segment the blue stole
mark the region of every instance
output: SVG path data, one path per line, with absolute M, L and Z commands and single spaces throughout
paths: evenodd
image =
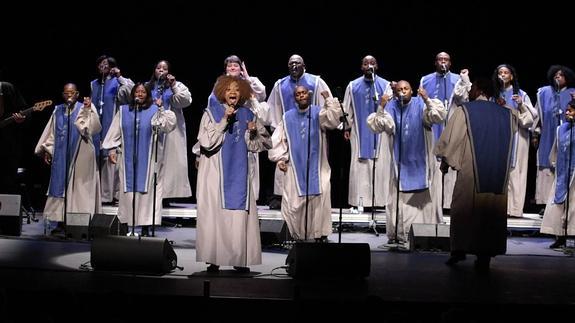
M 296 81 L 289 76 L 284 77 L 280 82 L 280 93 L 282 102 L 283 112 L 284 113 L 293 109 L 298 109 L 295 99 L 294 94 L 295 88 L 300 85 L 304 86 L 309 90 L 313 92 L 310 97 L 311 101 L 311 104 L 319 104 L 315 101 L 317 85 L 319 77 L 308 73 L 304 73 L 299 80 Z
M 144 109 L 136 109 L 127 105 L 120 106 L 122 134 L 122 142 L 124 161 L 124 178 L 125 176 L 124 192 L 135 192 L 146 193 L 148 180 L 148 167 L 150 162 L 153 131 L 151 123 L 152 118 L 159 108 L 154 104 Z M 133 158 L 135 148 L 137 153 L 136 170 L 136 181 L 133 177 L 134 173 L 134 162 Z M 137 130 L 136 147 L 134 145 L 134 140 L 136 135 L 134 132 L 134 116 L 137 112 L 136 121 Z
M 428 170 L 427 159 L 427 148 L 425 140 L 425 136 L 423 120 L 423 114 L 425 105 L 423 101 L 420 97 L 412 97 L 409 103 L 402 108 L 398 100 L 393 100 L 388 103 L 385 108 L 391 115 L 395 123 L 394 150 L 394 161 L 397 167 L 398 160 L 401 160 L 400 186 L 400 191 L 405 192 L 420 190 L 428 188 L 428 181 L 427 174 Z M 401 144 L 401 157 L 399 154 L 399 145 Z M 401 143 L 398 139 L 401 137 Z
M 255 116 L 249 108 L 242 106 L 237 109 L 235 118 L 236 120 L 231 128 L 225 132 L 220 157 L 220 193 L 222 204 L 222 208 L 230 210 L 249 210 L 249 193 L 250 195 L 248 176 L 249 178 L 248 163 L 248 150 L 245 138 L 248 122 L 255 120 Z M 211 95 L 209 101 L 209 105 L 206 111 L 211 118 L 215 123 L 219 123 L 224 116 L 224 105 L 217 101 L 211 99 L 216 97 Z
M 512 124 L 511 111 L 492 102 L 480 100 L 477 100 L 463 104 L 463 110 L 466 116 L 468 132 L 474 163 L 475 187 L 477 193 L 486 193 L 503 194 L 507 192 L 507 183 L 512 141 Z
M 163 91 L 162 96 L 163 107 L 167 110 L 171 109 L 170 101 L 173 94 L 171 87 L 166 84 L 165 82 Z M 151 90 L 152 96 L 153 99 L 154 97 L 154 103 L 157 98 L 158 98 L 159 94 L 158 82 L 155 82 L 154 85 L 153 89 Z
M 513 88 L 511 87 L 508 89 L 500 92 L 499 96 L 505 99 L 505 104 L 515 110 L 518 110 L 518 107 L 516 103 L 512 98 L 513 92 Z M 511 163 L 511 168 L 515 168 L 516 164 L 516 160 L 519 131 L 514 134 L 512 150 Z M 527 95 L 523 90 L 519 90 L 518 95 L 523 98 Z
M 99 79 L 92 81 L 92 92 L 91 96 L 92 102 L 95 106 L 99 114 L 102 127 L 102 129 L 100 133 L 93 136 L 93 140 L 97 157 L 99 156 L 100 150 L 100 142 L 102 138 L 105 138 L 111 124 L 116 111 L 116 98 L 120 85 L 116 77 L 111 78 L 107 78 L 104 83 L 103 99 L 102 96 L 102 85 Z M 103 149 L 102 153 L 104 156 L 108 156 L 108 151 Z
M 54 113 L 55 121 L 54 128 L 54 149 L 52 159 L 50 183 L 48 195 L 52 197 L 64 197 L 66 181 L 66 176 L 70 177 L 70 171 L 75 161 L 79 145 L 79 141 L 80 135 L 74 123 L 77 118 L 79 112 L 83 105 L 77 101 L 69 117 L 67 114 L 67 106 L 63 104 L 56 106 Z M 68 141 L 68 116 L 70 125 L 70 146 L 67 147 Z M 68 160 L 68 169 L 66 169 L 66 160 Z M 66 151 L 68 154 L 66 157 Z
M 575 147 L 573 147 L 574 143 L 575 133 L 573 134 L 573 138 L 570 138 L 571 134 L 571 128 L 574 124 L 566 122 L 557 128 L 557 147 L 558 151 L 557 153 L 556 176 L 556 187 L 554 199 L 554 204 L 564 203 L 568 195 L 569 189 L 573 181 L 575 170 Z M 571 178 L 568 179 L 569 157 L 571 151 L 571 167 L 570 172 Z
M 306 112 L 300 112 L 299 108 L 290 110 L 284 114 L 283 120 L 289 146 L 290 160 L 294 170 L 299 196 L 313 195 L 317 195 L 321 194 L 320 175 L 320 134 L 321 132 L 319 118 L 320 107 L 315 105 L 311 105 Z M 310 142 L 309 173 L 309 186 L 306 192 L 306 178 L 308 155 L 308 135 L 311 135 Z M 311 114 L 311 122 L 307 118 Z M 311 124 L 311 129 L 308 128 Z
M 427 91 L 429 97 L 432 98 L 439 99 L 443 104 L 447 103 L 446 109 L 449 109 L 449 107 L 456 82 L 460 79 L 459 75 L 448 72 L 443 76 L 436 72 L 424 76 L 421 82 L 422 87 Z M 432 124 L 433 137 L 436 142 L 438 140 L 444 128 L 444 123 Z
M 379 103 L 374 100 L 375 96 L 373 83 L 369 80 L 362 76 L 352 82 L 352 96 L 355 122 L 356 126 L 354 127 L 357 135 L 359 147 L 359 159 L 370 159 L 377 158 L 379 150 L 380 134 L 376 134 L 368 128 L 367 119 L 370 113 L 375 112 Z M 375 87 L 379 96 L 383 95 L 384 92 L 389 83 L 388 81 L 375 75 Z
M 565 122 L 564 112 L 568 103 L 571 99 L 570 92 L 574 89 L 568 88 L 558 93 L 550 86 L 544 86 L 538 92 L 538 100 L 540 109 L 541 127 L 543 130 L 539 139 L 538 158 L 538 166 L 542 168 L 553 168 L 549 160 L 549 156 L 556 137 L 556 130 L 559 125 Z

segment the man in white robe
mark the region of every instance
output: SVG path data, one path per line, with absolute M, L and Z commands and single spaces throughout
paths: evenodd
M 264 121 L 266 125 L 270 125 L 273 129 L 277 128 L 282 119 L 284 113 L 297 107 L 294 97 L 294 91 L 297 86 L 302 85 L 312 92 L 310 99 L 312 105 L 323 106 L 325 100 L 321 94 L 326 90 L 331 97 L 331 92 L 328 86 L 322 78 L 318 75 L 311 74 L 306 72 L 306 66 L 303 59 L 300 55 L 294 54 L 289 58 L 288 63 L 289 75 L 276 81 L 270 93 L 267 103 L 269 110 L 267 117 Z M 278 196 L 282 195 L 283 180 L 286 175 L 276 167 L 274 179 L 274 195 Z
M 97 111 L 89 97 L 85 98 L 83 104 L 77 101 L 79 94 L 75 84 L 64 85 L 63 97 L 66 102 L 55 107 L 54 111 L 35 148 L 35 153 L 43 157 L 44 161 L 51 166 L 51 174 L 47 200 L 43 213 L 50 221 L 64 222 L 64 197 L 66 197 L 66 213 L 88 213 L 92 215 L 101 212 L 100 181 L 96 157 L 96 152 L 93 137 L 101 131 L 101 125 Z M 69 125 L 71 132 L 67 131 Z
M 348 204 L 357 207 L 360 203 L 364 206 L 384 206 L 388 203 L 390 167 L 391 141 L 387 133 L 375 133 L 367 126 L 367 117 L 370 113 L 375 112 L 379 103 L 379 98 L 384 95 L 392 96 L 393 92 L 390 82 L 376 74 L 379 66 L 376 59 L 372 55 L 367 55 L 362 60 L 361 68 L 363 75 L 349 83 L 346 89 L 343 103 L 344 111 L 348 115 L 349 127 L 344 133 L 345 139 L 350 140 L 351 148 L 351 156 L 349 176 Z M 374 195 L 376 200 L 371 200 Z
M 331 171 L 327 157 L 327 151 L 326 130 L 336 128 L 340 122 L 342 111 L 338 100 L 330 97 L 326 90 L 322 94 L 325 98 L 323 107 L 311 104 L 310 89 L 303 85 L 297 85 L 292 96 L 297 103 L 297 108 L 287 111 L 278 125 L 272 136 L 273 147 L 268 153 L 269 159 L 277 164 L 278 169 L 284 173 L 283 189 L 281 212 L 291 235 L 295 239 L 301 241 L 312 239 L 319 241 L 327 241 L 327 236 L 332 232 L 331 209 L 331 188 L 330 181 Z
M 429 97 L 440 100 L 448 110 L 447 117 L 443 123 L 434 124 L 432 127 L 434 145 L 440 136 L 450 116 L 450 106 L 460 104 L 460 97 L 457 96 L 456 85 L 460 79 L 460 76 L 451 72 L 450 69 L 452 64 L 450 55 L 445 52 L 441 52 L 436 55 L 434 64 L 436 71 L 422 77 L 420 81 L 420 88 L 425 89 Z M 439 159 L 436 163 L 433 174 L 434 178 L 434 187 L 431 188 L 432 192 L 432 198 L 436 214 L 438 221 L 443 222 L 443 209 L 449 209 L 451 204 L 451 198 L 456 175 L 455 171 L 451 170 L 444 174 L 439 170 L 440 164 Z
M 412 97 L 412 90 L 410 84 L 406 81 L 399 81 L 396 86 L 397 99 L 391 100 L 390 95 L 383 95 L 377 112 L 368 116 L 368 125 L 376 133 L 386 132 L 393 137 L 392 161 L 394 166 L 390 181 L 390 198 L 386 208 L 387 221 L 386 226 L 386 231 L 388 238 L 388 245 L 392 247 L 407 247 L 408 233 L 412 223 L 437 223 L 438 220 L 434 211 L 430 189 L 432 182 L 436 158 L 432 153 L 432 139 L 431 124 L 443 122 L 446 116 L 446 110 L 441 101 L 429 98 L 425 90 L 420 88 L 418 92 L 420 96 Z

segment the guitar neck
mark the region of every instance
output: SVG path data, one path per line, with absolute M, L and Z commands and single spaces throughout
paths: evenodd
M 9 117 L 1 121 L 0 122 L 0 129 L 14 122 L 14 117 L 12 116 Z M 23 115 L 25 116 L 29 116 L 34 110 L 34 107 L 32 107 L 19 112 Z

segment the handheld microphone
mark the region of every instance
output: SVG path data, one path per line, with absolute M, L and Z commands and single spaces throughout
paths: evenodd
M 369 64 L 368 67 L 368 72 L 372 74 L 376 73 L 375 72 L 375 66 L 371 64 Z
M 398 96 L 398 101 L 399 99 L 400 104 L 403 104 L 405 96 L 404 95 L 400 93 Z
M 502 75 L 498 75 L 498 79 L 502 85 L 503 84 L 505 83 L 504 79 Z
M 441 63 L 441 67 L 443 72 L 446 73 L 448 72 L 448 69 L 446 64 L 445 63 Z
M 559 92 L 560 88 L 560 83 L 559 79 L 555 78 L 557 79 L 554 79 L 554 84 L 556 87 L 557 92 Z

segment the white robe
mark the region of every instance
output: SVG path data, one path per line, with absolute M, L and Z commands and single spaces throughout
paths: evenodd
M 528 162 L 530 141 L 529 138 L 529 129 L 534 125 L 534 120 L 537 116 L 537 112 L 532 105 L 528 94 L 522 97 L 523 102 L 518 108 L 519 112 L 518 117 L 518 125 L 516 159 L 516 166 L 512 167 L 509 175 L 508 194 L 508 214 L 515 217 L 522 217 L 526 191 L 527 181 Z
M 278 79 L 274 85 L 267 100 L 268 112 L 264 122 L 266 125 L 270 125 L 273 129 L 277 128 L 282 119 L 284 110 L 281 92 L 281 79 Z M 328 86 L 322 78 L 318 75 L 315 76 L 318 78 L 316 88 L 313 92 L 313 97 L 311 97 L 311 104 L 316 105 L 320 107 L 324 105 L 325 100 L 321 94 L 324 91 L 328 91 L 331 97 L 331 92 Z M 285 177 L 283 172 L 281 172 L 276 166 L 275 170 L 274 181 L 274 195 L 282 195 L 283 181 Z
M 186 127 L 183 109 L 189 106 L 192 102 L 192 97 L 188 88 L 178 80 L 172 88 L 173 94 L 169 102 L 169 107 L 165 107 L 175 113 L 177 126 L 175 130 L 165 135 L 164 150 L 164 158 L 162 167 L 163 193 L 163 198 L 184 197 L 188 197 L 192 195 L 188 174 L 188 161 L 187 150 Z
M 400 242 L 407 242 L 409 230 L 412 223 L 437 223 L 440 221 L 437 217 L 432 200 L 434 191 L 433 174 L 435 167 L 435 157 L 432 153 L 433 146 L 432 145 L 433 136 L 430 125 L 433 123 L 442 123 L 446 116 L 446 110 L 441 101 L 436 99 L 429 99 L 425 103 L 422 125 L 424 132 L 426 146 L 427 166 L 428 164 L 427 175 L 429 183 L 429 189 L 416 192 L 398 192 L 397 183 L 397 167 L 393 166 L 390 178 L 389 202 L 386 206 L 386 234 L 390 240 L 396 240 L 396 227 L 398 227 L 397 234 L 397 240 Z M 380 106 L 377 112 L 368 116 L 368 124 L 373 131 L 378 133 L 385 132 L 394 138 L 395 134 L 395 123 L 391 115 Z M 397 200 L 399 200 L 399 207 L 398 222 L 402 224 L 401 226 L 396 226 Z M 392 163 L 395 165 L 394 157 L 392 149 Z
M 246 267 L 252 265 L 261 264 L 261 245 L 256 200 L 253 194 L 248 194 L 249 204 L 249 211 L 222 209 L 220 189 L 221 177 L 220 167 L 221 149 L 209 158 L 204 153 L 199 156 L 198 179 L 196 189 L 197 207 L 196 261 L 209 263 L 217 265 Z M 227 121 L 224 117 L 219 123 L 213 122 L 208 113 L 204 112 L 201 122 L 197 139 L 200 146 L 209 151 L 217 149 L 222 145 Z M 250 140 L 248 132 L 244 137 L 248 146 L 248 154 L 266 149 L 271 146 L 269 135 L 262 124 L 258 121 L 258 136 Z M 250 172 L 248 178 L 249 187 L 248 192 L 253 192 L 251 186 L 253 179 Z M 254 162 L 249 157 L 248 163 Z
M 319 238 L 330 235 L 332 231 L 331 208 L 331 190 L 330 181 L 331 171 L 327 157 L 326 129 L 335 129 L 340 122 L 341 108 L 337 99 L 330 98 L 325 101 L 324 107 L 320 110 L 319 119 L 321 129 L 320 144 L 320 162 L 319 177 L 321 194 L 314 196 L 309 196 L 307 230 L 305 224 L 306 196 L 299 196 L 297 185 L 295 170 L 289 161 L 289 148 L 286 131 L 283 121 L 279 123 L 272 136 L 273 147 L 268 153 L 269 159 L 273 162 L 285 161 L 288 171 L 281 173 L 284 177 L 282 189 L 283 193 L 281 207 L 281 213 L 287 224 L 291 236 L 297 240 L 306 240 L 312 238 Z
M 569 218 L 566 218 L 566 214 L 565 210 L 566 206 L 566 202 L 559 204 L 554 204 L 554 200 L 556 185 L 555 179 L 553 180 L 551 189 L 548 195 L 547 202 L 540 229 L 540 233 L 552 234 L 558 236 L 565 236 L 565 231 L 564 224 L 567 220 L 567 235 L 571 236 L 575 235 L 575 185 L 572 176 L 567 197 L 569 200 Z M 550 156 L 550 160 L 553 166 L 556 166 L 557 156 L 557 140 L 556 140 L 551 150 Z
M 387 133 L 381 133 L 378 150 L 379 154 L 378 158 L 374 159 L 359 159 L 359 143 L 353 104 L 352 82 L 350 82 L 346 89 L 343 102 L 344 111 L 348 114 L 349 127 L 351 128 L 350 134 L 351 154 L 349 177 L 349 182 L 348 203 L 354 206 L 358 206 L 361 198 L 364 206 L 372 206 L 372 201 L 373 189 L 372 185 L 373 179 L 373 164 L 375 159 L 375 201 L 374 206 L 384 206 L 388 204 L 389 190 L 389 179 L 391 171 L 391 143 L 392 141 Z M 382 95 L 387 95 L 391 96 L 394 94 L 389 83 Z
M 117 164 L 112 163 L 107 156 L 101 155 L 100 176 L 102 202 L 112 202 L 113 199 L 119 199 L 120 183 L 119 172 Z M 135 83 L 130 79 L 121 76 L 117 78 L 120 86 L 116 95 L 116 104 L 115 111 L 117 111 L 118 107 L 125 104 L 128 104 L 130 100 L 130 93 Z M 101 138 L 102 144 L 105 138 Z M 103 149 L 102 145 L 99 146 Z
M 92 105 L 90 110 L 81 107 L 74 124 L 81 136 L 78 141 L 78 147 L 72 159 L 74 161 L 70 167 L 70 179 L 67 190 L 67 201 L 66 205 L 67 213 L 88 213 L 92 215 L 96 213 L 101 213 L 100 181 L 92 135 L 99 133 L 102 129 L 96 108 Z M 41 136 L 35 148 L 35 154 L 41 155 L 44 151 L 53 155 L 55 139 L 55 116 L 53 113 Z M 51 221 L 63 221 L 64 203 L 64 198 L 48 196 L 46 202 L 43 214 Z
M 120 222 L 138 226 L 150 225 L 154 224 L 161 225 L 162 209 L 162 198 L 164 182 L 161 177 L 162 173 L 158 171 L 157 179 L 155 205 L 155 209 L 153 208 L 154 198 L 154 159 L 156 146 L 153 139 L 150 142 L 149 154 L 146 156 L 140 155 L 139 158 L 147 158 L 148 162 L 147 177 L 147 193 L 136 192 L 135 224 L 133 220 L 133 210 L 132 206 L 134 193 L 125 191 L 125 173 L 123 156 L 121 149 L 117 149 L 117 164 L 119 169 L 120 181 L 120 186 L 118 211 L 118 215 Z M 115 115 L 109 130 L 103 142 L 102 148 L 107 149 L 120 148 L 123 140 L 123 133 L 121 117 L 122 113 L 118 112 Z M 161 133 L 168 133 L 176 128 L 176 115 L 171 110 L 163 110 L 159 119 L 159 128 Z M 157 144 L 158 150 L 158 169 L 162 169 L 163 145 L 161 141 Z M 157 113 L 152 120 L 158 116 Z

